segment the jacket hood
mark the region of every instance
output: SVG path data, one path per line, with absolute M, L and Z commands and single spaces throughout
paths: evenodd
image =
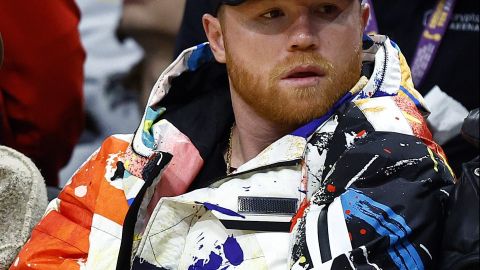
M 203 131 L 192 135 L 178 127 L 183 132 L 189 137 L 194 136 L 200 136 L 197 141 L 202 142 L 195 145 L 202 154 L 202 148 L 207 149 L 223 134 L 234 121 L 230 100 L 228 77 L 225 65 L 216 62 L 208 43 L 204 43 L 184 51 L 160 76 L 152 90 L 139 127 L 135 133 L 132 146 L 134 151 L 142 156 L 149 157 L 156 151 L 160 138 L 155 135 L 155 124 L 164 118 L 168 121 L 176 121 L 175 125 L 181 125 L 190 130 L 197 128 Z M 406 95 L 413 101 L 425 118 L 429 113 L 422 96 L 415 90 L 411 77 L 411 72 L 399 47 L 386 36 L 376 35 L 372 36 L 364 36 L 363 55 L 364 74 L 366 67 L 370 66 L 368 82 L 362 84 L 362 88 L 355 92 L 355 100 L 385 96 Z M 201 127 L 202 119 L 212 123 L 211 118 L 220 118 L 211 129 L 206 129 Z M 214 104 L 208 104 L 208 108 L 199 108 L 198 100 L 202 99 Z M 206 130 L 210 130 L 207 134 L 201 135 Z M 184 110 L 191 111 L 185 114 Z M 182 113 L 176 113 L 181 109 Z

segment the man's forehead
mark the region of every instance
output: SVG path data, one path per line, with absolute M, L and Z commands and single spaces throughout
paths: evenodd
M 239 5 L 247 1 L 245 0 L 211 0 L 209 1 L 213 4 L 211 5 L 218 8 L 218 7 L 223 4 L 232 5 Z
M 218 10 L 221 5 L 224 4 L 232 6 L 237 6 L 244 3 L 248 1 L 255 1 L 253 0 L 210 0 L 210 2 L 212 6 L 212 8 L 213 6 L 216 14 Z M 359 0 L 359 2 L 362 2 L 362 0 Z M 294 1 L 296 0 L 291 0 Z

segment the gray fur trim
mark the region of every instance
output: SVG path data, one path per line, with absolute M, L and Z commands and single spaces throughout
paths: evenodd
M 16 257 L 21 248 L 29 238 L 33 228 L 42 216 L 47 206 L 47 200 L 46 189 L 44 180 L 39 171 L 30 159 L 14 150 L 0 145 L 0 269 L 7 269 Z

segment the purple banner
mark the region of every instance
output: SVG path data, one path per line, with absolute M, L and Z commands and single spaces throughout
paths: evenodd
M 445 34 L 452 17 L 454 8 L 457 0 L 440 0 L 435 9 L 420 39 L 412 64 L 412 72 L 413 80 L 416 85 L 421 85 L 427 73 L 431 67 L 442 40 Z

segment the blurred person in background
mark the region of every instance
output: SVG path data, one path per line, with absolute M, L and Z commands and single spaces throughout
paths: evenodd
M 85 64 L 85 94 L 87 102 L 91 99 L 101 97 L 101 95 L 94 95 L 98 92 L 101 92 L 107 82 L 109 77 L 115 74 L 121 74 L 129 71 L 132 65 L 141 59 L 143 53 L 136 43 L 130 39 L 119 41 L 115 33 L 122 11 L 123 0 L 78 0 L 76 1 L 81 13 L 81 18 L 79 27 L 80 31 L 81 39 L 87 53 L 87 58 Z
M 122 15 L 117 30 L 117 34 L 121 40 L 129 36 L 143 49 L 144 55 L 140 62 L 131 70 L 129 75 L 124 80 L 125 86 L 132 91 L 136 91 L 139 95 L 138 103 L 142 109 L 147 103 L 150 92 L 158 78 L 158 75 L 171 63 L 175 45 L 175 39 L 180 26 L 185 5 L 185 0 L 176 1 L 156 0 L 125 0 L 123 4 Z
M 11 147 L 31 158 L 38 167 L 49 186 L 59 186 L 59 171 L 68 161 L 82 131 L 84 122 L 82 84 L 83 86 L 83 67 L 85 56 L 80 40 L 78 28 L 80 14 L 74 0 L 45 2 L 21 0 L 17 1 L 0 1 L 0 29 L 4 42 L 4 59 L 0 77 L 0 144 Z
M 2 36 L 0 31 L 0 70 L 3 62 L 4 53 L 3 50 L 3 41 Z
M 66 168 L 62 169 L 62 179 L 64 185 L 75 171 L 101 144 L 104 139 L 112 134 L 130 133 L 137 128 L 137 124 L 141 117 L 141 110 L 147 102 L 148 95 L 158 76 L 172 60 L 174 41 L 180 22 L 184 7 L 184 1 L 152 1 L 111 1 L 87 0 L 78 2 L 83 14 L 80 30 L 84 32 L 82 37 L 87 50 L 86 80 L 85 85 L 86 97 L 87 125 L 80 144 L 76 147 L 73 158 Z
M 114 33 L 121 15 L 122 0 L 76 0 L 81 13 L 81 18 L 79 27 L 81 40 L 86 52 L 86 61 L 84 67 L 85 78 L 83 84 L 84 91 L 86 123 L 78 144 L 75 147 L 70 161 L 60 172 L 60 184 L 62 188 L 76 170 L 101 144 L 105 137 L 113 133 L 128 133 L 136 127 L 132 124 L 140 119 L 140 114 L 135 95 L 124 91 L 113 94 L 109 89 L 112 82 L 127 72 L 142 57 L 142 51 L 135 42 L 130 39 L 119 41 Z
M 478 154 L 476 158 L 470 161 L 465 161 L 462 167 L 462 172 L 455 186 L 455 191 L 451 193 L 444 233 L 442 263 L 440 269 L 451 270 L 455 270 L 459 269 L 463 270 L 480 269 L 480 229 L 479 225 L 480 217 L 480 157 Z M 469 113 L 462 126 L 462 134 L 465 140 L 478 151 L 480 146 L 480 114 L 478 108 Z
M 8 147 L 0 145 L 0 269 L 6 269 L 10 266 L 20 250 L 30 236 L 31 231 L 42 216 L 47 206 L 47 196 L 44 179 L 39 171 L 30 159 L 24 155 Z M 3 42 L 1 32 L 0 35 L 0 74 L 3 60 Z

